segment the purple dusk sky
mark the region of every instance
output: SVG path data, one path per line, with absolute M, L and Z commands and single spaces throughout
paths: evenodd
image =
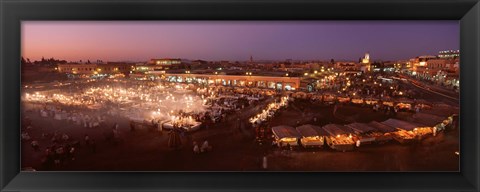
M 146 61 L 152 58 L 175 58 L 213 60 L 248 60 L 251 54 L 255 60 L 282 60 L 287 59 L 318 60 L 357 60 L 366 52 L 370 52 L 371 58 L 375 60 L 394 60 L 407 59 L 421 55 L 435 55 L 442 50 L 459 50 L 459 21 L 453 21 L 140 21 L 23 21 L 22 26 L 22 56 L 34 60 L 52 57 L 69 61 L 88 60 L 94 61 L 98 59 L 106 61 Z

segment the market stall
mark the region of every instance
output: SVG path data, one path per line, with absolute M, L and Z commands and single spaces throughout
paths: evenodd
M 275 141 L 279 147 L 284 147 L 288 145 L 293 146 L 298 146 L 298 141 L 301 136 L 300 135 L 295 128 L 285 125 L 282 125 L 278 126 L 272 127 L 272 131 L 274 136 Z
M 316 130 L 317 129 L 321 128 L 320 127 L 309 124 L 308 124 L 297 127 L 296 128 L 297 132 L 301 134 L 300 143 L 301 145 L 306 148 L 309 147 L 322 147 L 324 143 L 324 137 L 320 135 L 319 134 Z
M 398 99 L 396 104 L 395 106 L 400 110 L 408 110 L 406 111 L 412 110 L 412 106 L 414 102 L 413 100 L 406 98 L 402 98 Z
M 375 142 L 375 141 L 377 137 L 381 137 L 383 134 L 379 132 L 374 128 L 364 123 L 353 123 L 346 125 L 346 126 L 350 128 L 354 131 L 355 134 L 354 139 L 358 148 L 360 145 L 361 144 L 369 144 Z
M 445 127 L 448 126 L 449 122 L 448 117 L 446 118 L 426 113 L 417 113 L 412 116 L 412 121 L 426 126 L 433 129 L 431 129 L 431 133 L 435 136 L 437 132 L 445 130 Z M 430 133 L 430 130 L 425 130 L 425 128 L 417 128 L 416 132 L 419 132 L 416 134 L 422 134 L 422 138 L 424 134 Z
M 351 130 L 351 129 L 342 125 L 332 124 L 328 124 L 322 127 L 322 129 L 323 129 L 330 135 L 326 137 L 326 142 L 329 147 L 338 151 L 349 151 L 354 149 L 355 143 L 352 134 L 346 131 Z
M 432 105 L 431 102 L 429 102 L 423 99 L 417 99 L 415 100 L 415 104 L 414 108 L 420 110 L 428 110 L 432 109 Z
M 370 98 L 365 98 L 364 102 L 366 103 L 364 104 L 370 105 L 374 105 L 378 103 L 378 99 L 369 97 Z
M 353 97 L 351 101 L 353 104 L 363 104 L 364 103 L 364 99 L 360 97 L 356 96 L 358 97 Z
M 387 125 L 385 125 L 376 121 L 373 121 L 367 124 L 367 125 L 373 128 L 380 133 L 382 133 L 382 135 L 380 135 L 377 137 L 376 138 L 376 142 L 380 143 L 384 143 L 393 140 L 393 132 L 397 131 L 396 130 L 396 129 Z
M 394 102 L 392 98 L 387 96 L 381 98 L 382 102 L 383 105 L 385 106 L 394 107 Z
M 338 102 L 342 103 L 346 103 L 350 102 L 351 98 L 347 96 L 338 96 L 337 98 Z
M 323 102 L 327 104 L 331 104 L 335 103 L 336 97 L 336 95 L 332 93 L 326 93 L 324 94 L 323 95 Z
M 415 123 L 400 120 L 396 119 L 389 119 L 381 123 L 392 127 L 393 127 L 397 129 L 397 131 L 393 133 L 393 138 L 399 142 L 403 144 L 404 143 L 410 143 L 414 141 L 417 137 L 417 134 L 414 132 L 416 131 L 420 128 L 425 128 L 425 126 Z
M 279 102 L 275 101 L 272 103 L 268 104 L 264 110 L 263 110 L 258 114 L 254 116 L 249 119 L 249 122 L 253 124 L 259 124 L 266 121 L 270 118 L 274 116 L 277 111 L 283 107 L 287 106 L 288 104 L 289 97 L 287 96 L 283 96 L 285 97 L 281 97 Z
M 295 98 L 300 98 L 305 99 L 307 97 L 307 93 L 300 91 L 299 91 L 293 94 L 294 99 Z

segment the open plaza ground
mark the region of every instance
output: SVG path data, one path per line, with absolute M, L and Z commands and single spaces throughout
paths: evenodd
M 84 108 L 91 100 L 81 98 L 82 105 L 76 105 L 74 100 L 58 98 L 56 102 L 39 103 L 27 99 L 23 101 L 22 136 L 29 135 L 22 140 L 22 167 L 34 169 L 38 171 L 55 171 L 59 170 L 72 171 L 459 171 L 459 128 L 449 129 L 427 137 L 414 143 L 402 144 L 393 139 L 384 143 L 363 144 L 345 152 L 334 150 L 325 144 L 321 147 L 305 149 L 301 146 L 283 147 L 277 146 L 271 128 L 284 125 L 294 127 L 309 124 L 320 127 L 330 124 L 344 125 L 354 123 L 382 122 L 391 118 L 408 120 L 418 112 L 412 110 L 395 112 L 376 110 L 371 105 L 347 103 L 338 103 L 330 104 L 301 97 L 295 97 L 295 93 L 274 92 L 270 94 L 249 92 L 246 88 L 241 93 L 216 89 L 211 95 L 201 92 L 202 87 L 195 86 L 191 94 L 175 91 L 181 95 L 189 95 L 204 105 L 205 109 L 199 110 L 200 104 L 193 110 L 188 111 L 179 106 L 161 118 L 177 122 L 172 125 L 174 129 L 189 129 L 188 120 L 183 120 L 180 116 L 194 116 L 195 121 L 201 122 L 202 126 L 196 130 L 180 132 L 159 128 L 159 120 L 152 123 L 153 127 L 149 126 L 153 117 L 142 116 L 143 112 L 133 114 L 127 112 L 143 108 L 150 114 L 149 106 L 128 105 L 125 113 L 118 109 L 118 103 L 106 103 L 98 108 Z M 428 87 L 407 82 L 399 83 L 400 87 L 414 91 L 416 100 L 428 100 L 434 107 L 447 105 L 447 108 L 458 109 L 458 101 L 438 93 Z M 252 119 L 273 103 L 279 104 L 285 97 L 289 97 L 287 106 L 281 107 L 264 120 L 252 123 Z M 54 106 L 51 111 L 58 113 L 65 112 L 82 120 L 45 115 L 47 106 Z M 196 153 L 194 143 L 201 145 L 208 140 L 208 148 L 203 152 Z M 98 82 L 78 84 L 86 89 L 103 84 Z M 159 103 L 154 99 L 149 96 L 146 103 Z M 246 96 L 239 99 L 225 100 L 225 98 L 242 96 Z M 147 120 L 134 123 L 132 119 L 141 118 Z M 53 90 L 68 90 L 70 85 Z M 167 106 L 178 104 L 173 100 Z M 164 83 L 154 83 L 153 88 Z M 156 98 L 165 102 L 169 99 Z M 129 80 L 122 85 L 133 83 Z M 59 147 L 62 155 L 57 154 Z M 429 112 L 433 109 L 421 109 Z M 175 92 L 173 83 L 171 91 Z M 171 96 L 167 90 L 166 97 Z M 142 86 L 148 84 L 141 81 Z M 35 148 L 31 141 L 36 142 Z M 51 86 L 44 90 L 51 90 Z M 89 122 L 96 122 L 90 126 Z M 101 98 L 97 97 L 95 103 Z

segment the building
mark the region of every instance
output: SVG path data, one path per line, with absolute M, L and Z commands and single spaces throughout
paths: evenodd
M 362 63 L 365 64 L 369 64 L 370 63 L 370 59 L 368 51 L 366 54 L 365 52 L 365 55 L 362 59 Z
M 353 62 L 336 62 L 335 65 L 335 69 L 343 71 L 360 71 L 361 67 L 360 64 Z
M 300 83 L 301 77 L 272 76 L 266 76 L 250 75 L 251 73 L 248 75 L 228 75 L 224 73 L 215 72 L 214 74 L 193 74 L 188 71 L 185 73 L 169 73 L 151 72 L 146 75 L 133 75 L 131 76 L 137 79 L 163 79 L 170 82 L 184 83 L 188 83 L 205 85 L 228 86 L 234 87 L 265 88 L 270 89 L 291 91 L 300 89 Z
M 371 61 L 369 53 L 368 52 L 364 54 L 366 55 L 361 59 L 361 61 L 362 66 L 361 67 L 361 71 L 366 72 L 368 72 L 372 70 L 371 67 Z
M 129 74 L 134 67 L 134 65 L 129 64 L 125 63 L 103 64 L 85 64 L 71 63 L 66 64 L 58 64 L 55 70 L 60 73 L 64 73 L 70 76 L 75 77 L 93 77 L 100 76 L 121 75 L 125 75 Z
M 399 61 L 395 61 L 394 65 L 395 71 L 398 71 L 404 73 L 409 71 L 410 67 L 410 61 L 408 60 L 397 60 Z
M 440 58 L 451 59 L 458 58 L 460 55 L 460 51 L 458 50 L 446 50 L 444 51 L 439 51 L 438 57 Z
M 453 88 L 458 89 L 459 85 L 459 59 L 454 57 L 443 57 L 443 58 L 432 56 L 422 56 L 415 59 L 410 60 L 413 64 L 411 69 L 411 73 L 417 77 L 435 82 L 435 83 L 440 84 L 445 86 L 449 86 Z
M 143 64 L 137 65 L 135 72 L 136 73 L 140 73 L 150 71 L 164 71 L 164 70 L 185 68 L 187 64 L 181 59 L 177 58 L 173 59 L 169 58 L 163 58 L 161 59 L 150 59 L 147 63 Z
M 200 84 L 217 85 L 239 87 L 250 87 L 267 88 L 279 90 L 295 90 L 299 89 L 301 77 L 290 77 L 268 76 L 237 75 L 231 75 L 209 74 L 166 74 L 166 80 L 173 82 L 200 83 Z
M 177 58 L 178 59 L 163 58 L 161 59 L 152 59 L 146 64 L 151 64 L 165 66 L 169 66 L 182 64 L 182 60 Z

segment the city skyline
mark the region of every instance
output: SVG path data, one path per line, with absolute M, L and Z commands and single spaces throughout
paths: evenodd
M 232 21 L 228 22 L 218 21 L 163 21 L 147 22 L 79 21 L 75 22 L 51 21 L 27 21 L 22 23 L 22 56 L 31 60 L 39 60 L 43 57 L 48 58 L 52 57 L 69 61 L 89 60 L 120 61 L 146 61 L 152 58 L 176 58 L 189 59 L 246 61 L 252 56 L 256 60 L 283 60 L 287 59 L 300 60 L 357 60 L 367 52 L 371 54 L 372 60 L 401 60 L 423 55 L 437 55 L 440 50 L 459 50 L 459 26 L 458 21 L 314 21 Z

